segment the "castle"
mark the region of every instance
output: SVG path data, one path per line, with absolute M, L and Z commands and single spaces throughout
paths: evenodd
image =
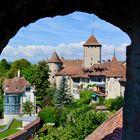
M 50 79 L 51 84 L 58 86 L 61 78 L 64 76 L 67 78 L 68 84 L 70 88 L 70 91 L 74 98 L 78 99 L 79 97 L 79 92 L 84 89 L 89 88 L 93 91 L 93 98 L 97 101 L 98 97 L 102 96 L 106 98 L 114 98 L 118 96 L 122 96 L 124 95 L 126 76 L 126 63 L 121 62 L 117 60 L 115 53 L 111 61 L 101 62 L 101 49 L 102 45 L 98 42 L 94 35 L 91 35 L 84 45 L 83 43 L 84 53 L 83 61 L 78 59 L 76 60 L 72 60 L 64 59 L 65 58 L 60 59 L 60 58 L 56 52 L 53 53 L 51 59 L 47 60 L 50 70 Z

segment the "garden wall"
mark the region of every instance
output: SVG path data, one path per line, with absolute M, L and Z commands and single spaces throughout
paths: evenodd
M 32 134 L 38 130 L 39 128 L 40 120 L 38 117 L 37 119 L 27 125 L 23 127 L 23 130 L 19 131 L 12 135 L 8 137 L 3 139 L 4 140 L 27 140 L 31 135 Z

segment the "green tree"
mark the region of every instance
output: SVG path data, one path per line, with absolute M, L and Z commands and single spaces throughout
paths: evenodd
M 67 123 L 65 127 L 63 127 L 61 126 L 56 129 L 51 130 L 51 131 L 47 137 L 46 138 L 46 139 L 59 140 L 81 140 L 83 139 L 94 130 L 102 123 L 107 119 L 107 115 L 105 113 L 101 112 L 96 112 L 92 111 L 88 105 L 85 105 L 80 108 L 75 109 L 71 111 L 70 112 L 68 116 Z
M 39 113 L 39 117 L 46 123 L 55 123 L 57 120 L 57 111 L 55 107 L 46 107 L 40 112 Z
M 0 62 L 0 77 L 7 77 L 8 75 L 9 70 L 11 66 L 10 63 L 8 63 L 6 59 L 2 59 Z
M 32 81 L 35 86 L 36 92 L 37 106 L 38 104 L 41 108 L 42 106 L 42 101 L 46 95 L 47 97 L 48 93 L 49 95 L 48 90 L 50 86 L 49 77 L 49 67 L 46 61 L 40 61 L 37 66 L 36 66 L 34 70 L 33 77 Z
M 32 84 L 33 84 L 33 79 L 35 70 L 37 66 L 38 65 L 34 64 L 32 65 L 27 68 L 22 70 L 22 73 L 23 77 L 26 77 L 24 78 Z
M 2 59 L 0 65 L 4 70 L 10 69 L 11 67 L 10 63 L 8 63 L 6 59 Z
M 63 76 L 61 80 L 60 79 L 59 87 L 56 91 L 55 96 L 55 104 L 57 108 L 61 108 L 65 105 L 67 105 L 72 101 L 72 97 L 70 91 L 69 86 L 68 86 L 66 77 Z
M 21 70 L 21 74 L 22 74 L 22 70 L 29 68 L 31 65 L 31 64 L 28 60 L 24 59 L 19 59 L 21 60 L 17 60 L 13 62 L 11 68 L 9 72 L 9 77 L 12 78 L 15 76 L 17 76 L 17 73 L 18 69 Z
M 31 117 L 31 114 L 34 109 L 33 103 L 30 101 L 25 101 L 27 102 L 23 103 L 23 113 L 25 114 L 29 114 Z
M 123 100 L 124 100 L 122 96 L 119 96 L 114 99 L 106 99 L 104 102 L 104 103 L 109 111 L 116 111 L 122 107 L 123 105 Z
M 88 90 L 83 90 L 85 91 L 81 91 L 80 94 L 80 99 L 76 101 L 76 106 L 79 107 L 83 105 L 84 104 L 89 105 L 91 101 L 92 97 L 91 94 L 92 96 L 92 91 Z

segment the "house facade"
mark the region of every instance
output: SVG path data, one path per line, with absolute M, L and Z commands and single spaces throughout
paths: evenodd
M 3 85 L 4 95 L 4 122 L 5 124 L 9 122 L 9 120 L 13 117 L 18 117 L 22 115 L 23 115 L 23 103 L 25 103 L 27 101 L 31 101 L 33 103 L 34 107 L 34 111 L 31 113 L 34 114 L 37 112 L 35 111 L 36 105 L 35 90 L 33 86 L 23 77 L 14 77 L 13 79 L 9 79 L 5 80 Z
M 74 97 L 74 98 L 78 99 L 79 97 L 79 93 L 80 91 L 88 88 L 89 89 L 93 91 L 93 96 L 98 97 L 102 96 L 108 98 L 114 98 L 117 96 L 123 96 L 124 94 L 126 77 L 125 79 L 126 71 L 126 64 L 118 61 L 115 55 L 113 56 L 111 61 L 105 61 L 101 63 L 101 45 L 93 35 L 89 37 L 89 38 L 83 46 L 84 50 L 84 56 L 83 60 L 79 60 L 79 59 L 76 60 L 60 59 L 56 52 L 52 56 L 48 61 L 49 66 L 52 62 L 56 65 L 58 62 L 61 63 L 58 70 L 55 69 L 55 73 L 53 76 L 55 77 L 53 82 L 55 83 L 56 87 L 58 87 L 61 78 L 64 76 L 67 78 L 68 84 L 70 88 L 70 91 Z M 51 66 L 50 69 L 51 75 L 54 70 Z

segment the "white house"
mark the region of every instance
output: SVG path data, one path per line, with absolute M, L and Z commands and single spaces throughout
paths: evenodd
M 14 77 L 13 79 L 9 79 L 5 80 L 3 85 L 4 95 L 4 123 L 6 124 L 12 117 L 16 117 L 16 118 L 22 115 L 23 115 L 23 103 L 25 103 L 27 101 L 31 101 L 33 103 L 34 107 L 34 111 L 31 113 L 34 114 L 36 113 L 36 104 L 35 91 L 34 87 L 23 77 L 17 76 L 19 77 Z

